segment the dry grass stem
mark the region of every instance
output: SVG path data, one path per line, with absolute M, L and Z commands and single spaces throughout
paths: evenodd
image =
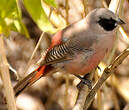
M 66 74 L 65 77 L 65 81 L 66 81 L 65 85 L 65 89 L 64 102 L 64 110 L 67 110 L 68 107 L 67 106 L 68 102 L 67 104 L 68 93 L 69 83 L 69 75 Z
M 121 16 L 123 8 L 122 8 L 124 1 L 125 0 L 111 0 L 109 7 L 109 11 L 110 10 L 117 14 L 118 12 L 120 17 Z M 110 64 L 115 53 L 117 47 L 118 37 L 118 31 L 115 33 L 117 33 L 116 36 L 116 40 L 113 47 L 112 51 L 108 59 L 107 64 L 108 66 Z M 128 37 L 124 37 L 126 35 L 127 36 L 123 28 L 120 26 L 119 25 L 119 29 L 118 29 L 122 35 L 125 39 L 126 38 Z
M 99 89 L 97 93 L 97 106 L 98 110 L 103 110 L 104 104 L 103 106 L 102 97 L 101 90 Z M 96 71 L 95 76 L 95 80 L 96 82 L 99 78 L 98 74 L 97 73 Z
M 121 0 L 111 0 L 110 4 L 109 5 L 109 10 L 110 10 L 115 13 L 117 13 L 119 6 L 121 2 Z
M 129 110 L 129 103 L 128 103 L 123 110 Z
M 123 39 L 126 39 L 124 40 L 128 43 L 129 42 L 129 38 L 125 31 L 124 32 L 123 26 L 122 28 L 120 25 L 119 30 L 122 35 Z
M 68 1 L 70 0 L 65 0 L 65 6 L 66 16 L 66 20 L 67 26 L 69 23 L 68 19 L 69 17 L 69 2 Z
M 80 82 L 78 85 L 79 88 L 78 95 L 76 102 L 72 110 L 83 110 L 84 104 L 87 96 L 90 90 L 89 90 L 88 86 L 83 84 Z M 86 79 L 92 80 L 94 72 L 96 71 L 94 70 L 93 69 L 92 73 L 90 73 L 88 77 Z
M 108 8 L 108 6 L 105 0 L 100 0 L 102 1 L 102 5 L 106 8 Z
M 115 88 L 111 85 L 112 89 L 112 98 L 114 105 L 115 110 L 120 110 L 120 108 L 117 96 L 115 90 Z M 113 83 L 113 80 L 112 82 L 113 78 L 111 78 L 111 84 Z
M 9 68 L 16 76 L 17 80 L 21 79 L 20 78 L 20 77 L 16 70 L 9 64 L 8 63 Z
M 111 0 L 110 4 L 109 5 L 109 10 L 113 11 L 115 13 L 120 12 L 119 6 L 121 2 L 120 0 Z M 116 39 L 111 53 L 107 61 L 107 65 L 109 65 L 110 64 L 115 53 L 117 47 L 118 37 L 118 31 L 116 31 Z M 122 8 L 121 7 L 121 9 L 122 9 Z
M 8 110 L 17 110 L 16 107 L 14 96 L 13 88 L 11 82 L 10 78 L 9 69 L 8 63 L 6 57 L 4 45 L 3 37 L 4 36 L 0 35 L 0 72 L 1 78 L 3 82 L 4 88 L 4 94 L 6 98 Z
M 82 2 L 84 9 L 84 16 L 82 17 L 85 17 L 88 13 L 88 4 L 87 0 L 82 0 Z
M 117 57 L 116 58 L 111 64 L 112 65 L 110 65 L 106 68 L 105 69 L 102 75 L 98 81 L 96 83 L 91 91 L 88 95 L 85 102 L 84 109 L 86 110 L 89 106 L 93 100 L 95 95 L 98 90 L 102 85 L 105 81 L 114 71 L 123 61 L 129 54 L 129 48 L 125 50 Z
M 44 33 L 43 31 L 36 46 L 29 60 L 24 72 L 24 75 L 26 75 L 26 73 L 31 63 L 32 59 L 33 59 L 36 52 L 39 47 L 40 44 L 44 36 L 45 31 Z M 48 19 L 50 19 L 53 9 L 51 9 L 48 16 Z

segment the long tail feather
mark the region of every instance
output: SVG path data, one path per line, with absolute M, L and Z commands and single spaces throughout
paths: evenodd
M 47 66 L 42 66 L 40 67 L 31 73 L 22 80 L 17 83 L 14 88 L 15 96 L 17 96 L 24 90 L 28 87 L 30 86 L 39 79 L 43 76 L 44 76 L 45 71 L 45 67 Z

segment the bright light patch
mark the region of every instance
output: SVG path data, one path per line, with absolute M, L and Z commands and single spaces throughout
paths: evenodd
M 106 67 L 106 64 L 102 62 L 101 61 L 99 65 L 97 65 L 101 68 L 96 70 L 98 71 L 98 74 L 100 76 L 101 76 L 103 72 Z
M 129 42 L 129 38 L 125 32 L 123 28 L 123 27 L 120 26 L 119 29 L 120 33 L 121 32 L 123 39 L 127 42 Z

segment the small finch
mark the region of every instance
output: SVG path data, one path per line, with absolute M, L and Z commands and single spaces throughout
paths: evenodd
M 116 15 L 111 11 L 105 8 L 97 8 L 92 11 L 83 19 L 68 26 L 62 30 L 56 33 L 52 38 L 51 44 L 47 51 L 43 60 L 40 64 L 39 68 L 38 68 L 22 80 L 14 87 L 15 95 L 17 95 L 21 92 L 27 87 L 31 85 L 36 81 L 47 74 L 47 72 L 57 68 L 60 68 L 69 73 L 73 74 L 79 78 L 81 79 L 80 75 L 85 75 L 90 72 L 95 68 L 96 68 L 107 52 L 112 48 L 115 38 L 113 35 L 115 28 L 119 25 L 121 25 L 125 23 Z M 85 84 L 89 86 L 90 86 L 90 82 L 89 80 L 85 80 Z

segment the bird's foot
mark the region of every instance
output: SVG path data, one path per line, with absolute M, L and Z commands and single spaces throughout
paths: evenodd
M 92 89 L 92 81 L 88 79 L 86 79 L 84 75 L 84 77 L 78 76 L 80 75 L 74 75 L 81 80 L 81 81 L 78 86 L 76 87 L 80 88 L 80 85 L 79 87 L 80 83 L 87 85 L 89 89 Z

